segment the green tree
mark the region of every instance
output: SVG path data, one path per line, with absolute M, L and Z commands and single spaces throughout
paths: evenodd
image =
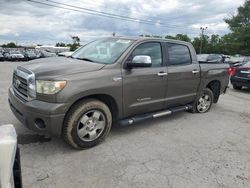
M 62 42 L 61 43 L 57 42 L 59 43 L 56 43 L 56 47 L 66 47 L 66 44 Z
M 195 37 L 192 42 L 192 44 L 195 49 L 197 54 L 199 53 L 201 40 L 200 41 L 200 37 Z
M 225 21 L 229 26 L 229 27 L 232 32 L 230 36 L 231 39 L 235 39 L 231 41 L 231 45 L 235 46 L 233 48 L 237 50 L 236 53 L 246 54 L 250 54 L 250 0 L 246 0 L 243 6 L 238 7 L 236 16 L 235 14 L 230 18 L 225 19 Z
M 13 42 L 9 42 L 11 43 L 3 44 L 2 47 L 7 48 L 16 48 L 18 46 Z
M 79 46 L 80 42 L 80 38 L 77 36 L 71 36 L 72 40 L 73 40 L 73 44 L 78 44 Z
M 176 40 L 176 37 L 175 36 L 167 35 L 164 37 L 167 39 L 171 39 Z
M 191 39 L 185 34 L 178 34 L 174 37 L 178 40 L 185 41 L 187 42 L 191 42 Z
M 70 44 L 66 45 L 70 47 L 70 51 L 75 51 L 80 45 L 80 38 L 77 36 L 71 36 L 72 41 L 73 39 L 73 44 Z

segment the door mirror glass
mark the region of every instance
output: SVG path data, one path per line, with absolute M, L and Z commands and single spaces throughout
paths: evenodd
M 137 55 L 133 57 L 132 62 L 128 62 L 127 65 L 128 68 L 137 67 L 151 67 L 152 65 L 151 57 L 146 55 Z

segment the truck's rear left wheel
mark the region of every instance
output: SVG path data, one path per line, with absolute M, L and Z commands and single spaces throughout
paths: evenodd
M 212 105 L 214 100 L 214 96 L 212 91 L 208 88 L 205 88 L 199 96 L 193 103 L 192 106 L 192 110 L 189 112 L 204 113 L 210 110 L 210 109 Z
M 88 99 L 82 101 L 74 106 L 67 115 L 65 119 L 63 130 L 63 136 L 65 141 L 75 148 L 79 149 L 83 149 L 92 147 L 98 144 L 103 141 L 110 131 L 112 123 L 112 116 L 110 111 L 107 105 L 98 100 L 92 99 Z

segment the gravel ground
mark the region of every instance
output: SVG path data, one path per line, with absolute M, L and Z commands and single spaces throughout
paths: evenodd
M 13 68 L 23 62 L 0 62 L 0 124 L 13 123 L 19 136 L 21 156 L 23 184 L 25 188 L 36 187 L 75 187 L 126 187 L 174 187 L 178 188 L 189 187 L 209 188 L 213 187 L 250 188 L 250 90 L 238 91 L 229 88 L 227 94 L 222 95 L 218 103 L 211 108 L 210 112 L 203 114 L 193 114 L 184 112 L 158 119 L 152 120 L 126 127 L 114 126 L 105 142 L 98 146 L 88 150 L 78 151 L 72 149 L 59 138 L 46 139 L 38 136 L 21 125 L 12 114 L 7 103 L 7 90 L 11 82 Z

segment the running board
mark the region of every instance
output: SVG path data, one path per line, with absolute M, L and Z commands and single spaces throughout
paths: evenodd
M 122 119 L 124 120 L 119 121 L 120 125 L 124 126 L 134 124 L 132 123 L 137 123 L 143 121 L 154 118 L 156 118 L 172 114 L 177 112 L 186 111 L 192 109 L 192 106 L 190 105 L 184 105 L 186 106 L 182 106 L 171 108 L 170 108 L 167 110 L 151 113 L 140 115 L 135 116 L 127 119 Z

